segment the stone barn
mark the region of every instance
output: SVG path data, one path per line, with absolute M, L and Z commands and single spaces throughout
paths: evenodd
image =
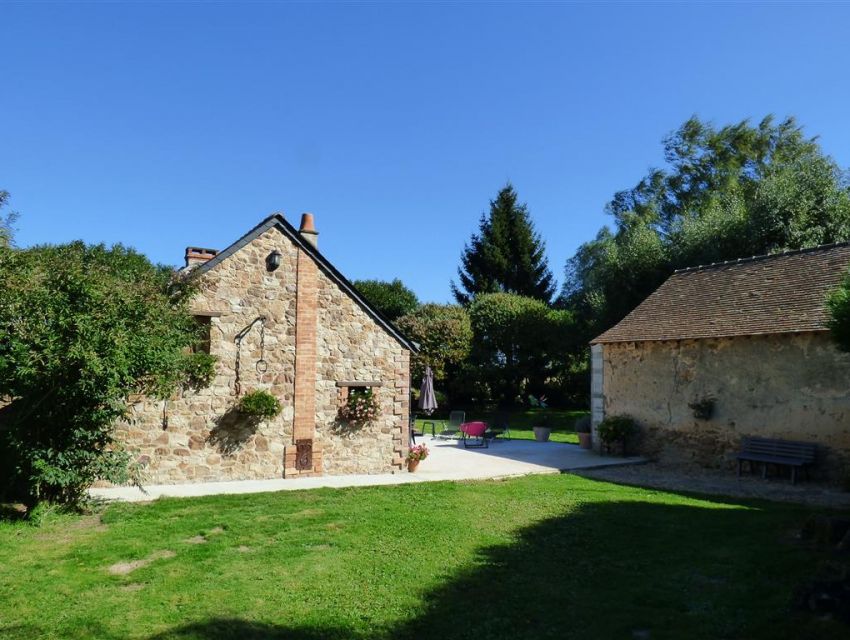
M 594 427 L 607 415 L 629 414 L 641 425 L 640 452 L 666 462 L 691 461 L 719 467 L 733 459 L 743 436 L 759 436 L 818 443 L 823 454 L 818 468 L 828 470 L 850 455 L 850 355 L 836 350 L 827 328 L 826 295 L 840 283 L 850 264 L 850 244 L 845 243 L 679 270 L 618 324 L 592 341 L 592 420 Z
M 186 267 L 199 277 L 200 290 L 193 302 L 193 312 L 208 338 L 201 348 L 218 358 L 214 384 L 198 392 L 186 391 L 164 402 L 132 397 L 131 418 L 119 427 L 118 437 L 143 467 L 143 480 L 151 484 L 274 478 L 324 474 L 379 473 L 402 471 L 408 447 L 410 373 L 409 361 L 415 346 L 373 308 L 318 250 L 312 214 L 304 214 L 298 231 L 280 214 L 270 216 L 229 247 L 219 252 L 191 247 L 186 250 Z M 279 417 L 252 427 L 241 424 L 233 410 L 241 395 L 255 389 L 267 390 L 279 399 L 284 409 Z M 371 388 L 380 406 L 380 417 L 360 429 L 347 428 L 337 420 L 338 410 L 352 389 Z

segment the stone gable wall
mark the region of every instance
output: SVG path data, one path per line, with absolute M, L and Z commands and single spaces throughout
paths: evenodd
M 142 463 L 144 481 L 150 484 L 273 478 L 284 477 L 284 452 L 293 442 L 296 353 L 296 308 L 298 248 L 277 229 L 271 228 L 204 274 L 193 310 L 222 313 L 211 319 L 210 352 L 218 358 L 216 377 L 211 387 L 197 392 L 185 392 L 165 403 L 142 398 L 131 405 L 130 420 L 117 426 L 118 438 Z M 317 369 L 315 375 L 315 409 L 316 449 L 321 452 L 325 474 L 376 473 L 402 469 L 401 460 L 406 449 L 409 380 L 409 353 L 318 269 Z M 236 391 L 237 334 L 261 315 L 266 317 L 264 358 L 269 366 L 264 374 L 255 367 L 260 357 L 260 324 L 256 324 L 243 340 L 240 352 L 239 380 L 242 393 L 255 389 L 266 389 L 282 401 L 283 413 L 277 418 L 254 429 L 246 428 L 232 409 L 238 398 Z M 376 389 L 384 410 L 379 421 L 359 432 L 345 433 L 334 426 L 340 396 L 336 381 L 361 379 L 366 374 L 369 380 L 381 380 L 384 386 Z M 282 254 L 281 266 L 271 273 L 266 270 L 266 257 L 275 249 Z
M 409 403 L 409 353 L 392 337 L 384 331 L 373 331 L 375 323 L 349 296 L 342 291 L 321 271 L 318 282 L 317 409 L 317 438 L 322 443 L 325 473 L 334 474 L 389 472 L 402 469 L 402 452 L 407 450 Z M 336 414 L 346 392 L 335 384 L 344 381 L 365 382 L 374 380 L 382 383 L 372 389 L 381 406 L 380 419 L 360 430 L 352 430 L 336 421 Z
M 603 390 L 605 415 L 630 414 L 640 423 L 642 434 L 641 451 L 665 462 L 695 461 L 708 466 L 731 466 L 742 437 L 747 435 L 815 442 L 823 446 L 822 471 L 829 472 L 850 455 L 850 354 L 841 353 L 832 345 L 828 332 L 819 332 L 718 339 L 604 344 L 603 349 Z M 688 403 L 712 395 L 716 400 L 712 417 L 707 420 L 696 419 Z

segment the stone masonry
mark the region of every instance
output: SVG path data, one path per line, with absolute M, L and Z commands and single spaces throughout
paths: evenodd
M 216 378 L 210 387 L 197 392 L 186 391 L 165 402 L 135 398 L 127 422 L 117 425 L 118 438 L 143 467 L 144 482 L 161 484 L 221 480 L 266 479 L 318 473 L 332 474 L 401 472 L 407 450 L 410 381 L 408 348 L 377 321 L 311 256 L 276 226 L 271 226 L 203 273 L 193 309 L 200 316 L 210 317 L 210 353 L 218 358 Z M 337 422 L 337 411 L 347 395 L 346 384 L 371 385 L 382 409 L 379 419 L 359 430 Z M 282 415 L 253 429 L 245 425 L 234 408 L 241 394 L 254 389 L 265 389 L 282 401 Z M 312 440 L 313 469 L 297 471 L 294 457 L 296 440 Z M 275 250 L 281 254 L 279 269 L 268 271 L 266 259 Z M 235 339 L 251 325 L 238 345 Z
M 821 445 L 823 456 L 817 470 L 828 475 L 850 457 L 850 355 L 836 350 L 827 331 L 695 340 L 602 344 L 604 376 L 603 390 L 605 415 L 626 414 L 633 416 L 641 426 L 640 452 L 665 462 L 693 461 L 710 467 L 731 466 L 743 436 L 757 436 L 814 442 Z M 704 397 L 715 398 L 714 411 L 709 419 L 696 418 L 690 404 Z

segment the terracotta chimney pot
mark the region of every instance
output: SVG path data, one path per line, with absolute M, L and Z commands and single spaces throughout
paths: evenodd
M 314 217 L 312 213 L 307 212 L 302 214 L 301 223 L 299 231 L 303 238 L 315 248 L 317 248 L 317 239 L 318 233 L 315 228 L 314 221 Z

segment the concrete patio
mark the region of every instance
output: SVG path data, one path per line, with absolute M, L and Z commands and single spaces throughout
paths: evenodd
M 134 487 L 95 488 L 90 490 L 91 496 L 111 500 L 134 501 L 149 501 L 161 497 L 192 497 L 222 494 L 242 494 L 273 491 L 298 490 L 325 487 L 335 488 L 359 486 L 393 485 L 437 481 L 453 481 L 503 478 L 531 474 L 551 474 L 570 471 L 646 463 L 644 458 L 602 456 L 574 445 L 550 442 L 543 443 L 527 440 L 498 440 L 486 448 L 464 448 L 462 443 L 452 440 L 441 440 L 426 436 L 416 439 L 418 443 L 426 443 L 432 453 L 422 462 L 415 473 L 403 473 L 370 475 L 324 476 L 305 478 L 214 482 L 173 485 L 150 485 L 145 487 L 145 493 Z

